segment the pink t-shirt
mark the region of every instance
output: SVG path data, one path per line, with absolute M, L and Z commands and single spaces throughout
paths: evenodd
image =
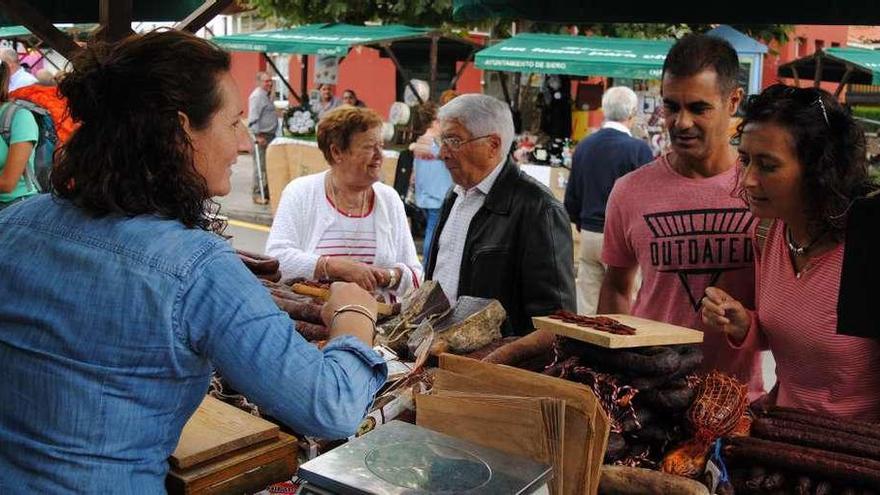
M 778 384 L 776 404 L 833 414 L 843 418 L 880 423 L 880 344 L 877 340 L 837 334 L 837 305 L 844 250 L 843 244 L 809 261 L 797 277 L 784 241 L 782 222 L 776 221 L 771 227 L 758 261 L 757 318 L 758 332 L 753 325 L 744 346 L 749 347 L 768 345 L 776 360 Z
M 717 369 L 733 375 L 748 384 L 752 398 L 764 393 L 758 349 L 731 350 L 722 332 L 705 329 L 701 321 L 699 302 L 707 286 L 718 286 L 739 300 L 747 307 L 753 307 L 754 291 L 754 252 L 751 236 L 754 219 L 741 199 L 733 196 L 736 179 L 736 168 L 732 166 L 727 172 L 708 178 L 687 178 L 674 171 L 664 156 L 622 177 L 615 184 L 607 204 L 602 261 L 610 266 L 624 267 L 640 266 L 642 283 L 631 311 L 633 315 L 705 331 L 703 370 Z

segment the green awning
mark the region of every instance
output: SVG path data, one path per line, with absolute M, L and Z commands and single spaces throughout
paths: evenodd
M 312 54 L 345 56 L 352 46 L 375 44 L 405 39 L 422 37 L 430 31 L 425 28 L 418 28 L 401 25 L 361 26 L 345 24 L 311 24 L 291 29 L 266 31 L 214 37 L 212 41 L 229 50 L 282 53 Z
M 821 69 L 820 80 L 831 82 L 840 82 L 848 70 L 852 69 L 846 83 L 880 85 L 880 50 L 875 50 L 847 47 L 848 48 L 833 47 L 828 48 L 809 56 L 781 65 L 778 69 L 778 76 L 786 78 L 794 78 L 796 74 L 798 78 L 806 80 L 814 80 L 818 64 L 817 60 L 821 59 Z
M 26 38 L 33 35 L 29 29 L 19 25 L 12 26 L 8 26 L 0 27 L 0 39 Z M 97 26 L 94 24 L 81 24 L 79 25 L 56 25 L 57 28 L 65 32 L 76 34 L 81 33 L 88 33 Z
M 529 33 L 522 33 L 478 52 L 475 58 L 477 68 L 488 70 L 591 76 L 598 76 L 643 79 L 657 79 L 661 77 L 663 62 L 673 42 L 664 40 L 641 40 Z
M 25 2 L 34 10 L 54 23 L 99 23 L 99 10 L 100 2 L 96 0 L 29 0 Z M 132 18 L 136 21 L 156 22 L 169 21 L 179 21 L 187 16 L 203 4 L 205 0 L 132 0 Z M 0 25 L 7 26 L 18 24 L 9 20 L 0 9 Z

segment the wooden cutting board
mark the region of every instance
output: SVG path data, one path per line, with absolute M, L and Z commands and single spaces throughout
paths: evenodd
M 235 450 L 279 437 L 279 426 L 245 412 L 207 395 L 202 403 L 184 427 L 177 447 L 169 460 L 174 468 L 185 469 Z
M 703 342 L 703 333 L 693 329 L 637 317 L 629 315 L 611 314 L 599 316 L 607 316 L 636 329 L 636 335 L 618 335 L 586 327 L 582 327 L 547 317 L 536 317 L 532 318 L 535 328 L 546 330 L 558 335 L 572 338 L 602 347 L 611 348 L 631 348 L 664 345 L 689 344 L 699 343 Z

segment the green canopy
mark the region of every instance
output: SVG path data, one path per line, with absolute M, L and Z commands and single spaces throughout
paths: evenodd
M 796 77 L 807 80 L 814 80 L 817 68 L 821 65 L 819 79 L 824 81 L 874 85 L 880 85 L 880 51 L 867 49 L 847 47 L 848 48 L 832 47 L 820 51 L 815 54 L 781 65 L 778 69 L 779 77 L 792 78 Z M 821 60 L 821 64 L 817 61 Z
M 54 23 L 97 23 L 99 19 L 99 10 L 100 2 L 96 0 L 27 0 L 29 7 L 33 9 Z M 184 18 L 203 4 L 205 0 L 132 0 L 132 19 L 138 21 L 158 22 L 165 21 L 178 21 Z M 8 26 L 18 24 L 9 20 L 0 9 L 0 25 Z
M 401 25 L 361 26 L 345 24 L 311 24 L 291 29 L 266 31 L 215 37 L 211 40 L 229 50 L 240 51 L 310 54 L 345 56 L 352 46 L 377 44 L 383 42 L 422 37 L 430 31 L 425 28 L 418 28 Z
M 492 70 L 590 76 L 598 76 L 643 79 L 660 79 L 664 60 L 673 42 L 662 40 L 642 40 L 529 33 L 522 33 L 478 52 L 475 58 L 477 67 L 486 70 Z
M 8 26 L 0 27 L 0 39 L 26 38 L 33 35 L 30 30 L 29 30 L 23 26 L 16 25 L 14 26 Z M 87 33 L 95 28 L 96 24 L 82 24 L 78 25 L 70 25 L 64 26 L 60 25 L 56 25 L 57 28 L 63 31 L 74 34 L 83 33 Z

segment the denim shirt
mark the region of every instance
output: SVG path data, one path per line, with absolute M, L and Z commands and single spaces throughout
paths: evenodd
M 204 397 L 214 365 L 234 387 L 298 432 L 331 439 L 353 433 L 388 372 L 379 355 L 351 335 L 332 340 L 322 351 L 303 339 L 293 328 L 291 320 L 277 308 L 257 279 L 243 266 L 228 243 L 219 236 L 151 215 L 90 217 L 66 201 L 43 194 L 0 212 L 0 448 L 0 493 L 163 493 L 168 457 L 175 449 L 182 427 Z

